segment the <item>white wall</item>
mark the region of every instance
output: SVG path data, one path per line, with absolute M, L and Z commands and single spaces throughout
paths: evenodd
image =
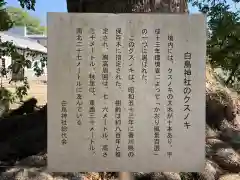
M 47 69 L 45 66 L 44 70 L 44 74 L 39 77 L 35 76 L 35 72 L 33 68 L 34 62 L 38 62 L 40 66 L 40 61 L 41 57 L 39 56 L 33 59 L 35 60 L 33 62 L 31 55 L 30 57 L 26 57 L 26 59 L 30 60 L 32 63 L 32 68 L 28 69 L 29 68 L 25 68 L 24 76 L 28 78 L 28 80 L 33 81 L 43 80 L 47 80 Z M 4 56 L 5 60 L 6 68 L 10 65 L 11 65 L 12 61 L 11 57 Z M 11 79 L 11 74 L 10 72 L 7 76 L 7 79 Z M 2 60 L 0 63 L 0 67 L 2 67 Z

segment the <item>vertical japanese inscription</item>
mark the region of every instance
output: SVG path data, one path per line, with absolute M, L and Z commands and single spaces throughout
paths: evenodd
M 120 141 L 121 143 L 121 122 L 122 124 L 121 120 L 122 116 L 121 118 L 121 113 L 122 109 L 121 108 L 122 104 L 121 100 L 116 100 L 115 103 L 115 123 L 116 127 L 115 132 L 116 141 L 115 144 L 116 142 L 115 156 L 119 158 L 121 157 L 121 148 L 120 143 L 121 145 Z
M 191 110 L 190 105 L 190 101 L 192 89 L 191 86 L 191 53 L 187 52 L 185 53 L 184 54 L 184 127 L 188 129 L 191 127 L 191 123 L 189 121 L 189 117 Z
M 173 137 L 172 132 L 173 131 L 172 124 L 174 113 L 173 106 L 174 92 L 172 86 L 173 73 L 173 69 L 174 57 L 173 58 L 174 38 L 173 36 L 170 32 L 168 35 L 168 65 L 169 63 L 168 72 L 168 85 L 167 102 L 168 100 L 167 107 L 167 127 L 167 135 L 168 143 L 170 147 L 170 150 L 172 147 L 172 141 Z M 169 158 L 172 156 L 172 150 L 168 151 L 167 154 Z
M 71 171 L 121 171 L 128 169 L 133 172 L 142 171 L 172 170 L 181 171 L 200 171 L 204 166 L 204 120 L 204 81 L 204 62 L 199 60 L 205 57 L 205 45 L 203 19 L 195 15 L 189 18 L 175 16 L 171 20 L 171 17 L 146 15 L 147 21 L 142 21 L 143 15 L 112 15 L 100 14 L 96 17 L 88 14 L 72 15 L 57 13 L 51 15 L 49 26 L 49 82 L 48 92 L 49 96 L 48 118 L 60 122 L 48 121 L 48 128 L 49 135 L 48 139 L 49 168 L 64 172 Z M 193 96 L 195 88 L 200 91 L 199 96 Z M 73 38 L 66 35 L 67 31 L 73 32 Z M 182 131 L 187 132 L 189 137 L 187 141 Z M 60 36 L 65 43 L 58 43 Z M 190 33 L 185 33 L 189 29 L 196 29 Z M 191 47 L 179 47 L 182 43 Z M 184 161 L 188 155 L 192 161 Z M 199 142 L 194 147 L 190 146 L 195 142 Z M 192 122 L 193 114 L 197 121 Z M 158 157 L 164 156 L 160 162 Z M 182 76 L 179 82 L 179 72 Z M 195 69 L 198 75 L 194 76 Z M 73 59 L 69 63 L 67 59 Z M 176 26 L 180 28 L 175 31 Z M 73 143 L 76 147 L 72 148 Z
M 64 100 L 62 100 L 61 103 L 61 143 L 62 145 L 66 145 L 68 141 L 67 131 L 68 131 L 67 117 L 68 115 L 67 106 L 67 102 Z
M 154 48 L 154 68 L 155 92 L 155 106 L 153 110 L 154 127 L 153 128 L 154 139 L 153 148 L 154 155 L 158 155 L 158 154 L 160 150 L 160 124 L 159 126 L 160 120 L 160 115 L 161 117 L 160 110 L 160 29 L 155 29 L 155 36 L 156 38 Z
M 147 85 L 148 77 L 148 30 L 146 29 L 142 29 L 141 36 L 141 78 Z
M 89 150 L 94 154 L 96 154 L 95 140 L 96 138 L 95 132 L 96 114 L 96 103 L 95 99 L 96 93 L 96 66 L 95 47 L 96 33 L 94 28 L 90 28 L 88 32 L 89 34 L 89 43 L 88 43 L 90 51 L 89 56 L 89 64 L 90 68 L 88 85 L 88 89 L 90 94 L 89 107 L 89 114 L 90 132 L 90 139 Z
M 82 28 L 77 28 L 76 31 L 76 73 L 77 79 L 75 87 L 76 91 L 75 90 L 76 96 L 76 123 L 79 125 L 81 125 L 83 120 L 83 99 L 82 88 L 82 84 L 80 80 L 81 68 L 81 63 L 83 60 L 82 51 L 83 53 L 83 32 Z
M 122 51 L 123 45 L 122 40 L 123 42 L 123 33 L 122 28 L 116 28 L 116 76 L 115 78 L 116 86 L 118 90 L 122 91 L 122 77 L 121 73 L 122 73 L 123 60 L 123 56 Z M 115 132 L 115 146 L 116 144 L 115 152 L 115 156 L 119 158 L 120 158 L 122 153 L 121 150 L 121 141 L 122 135 L 121 131 L 122 131 L 121 127 L 122 121 L 122 103 L 121 99 L 117 99 L 116 101 L 115 99 L 115 127 L 116 125 Z
M 129 40 L 128 41 L 128 157 L 132 158 L 133 157 L 135 156 L 135 130 L 134 126 L 135 122 L 135 98 L 136 100 L 135 91 L 135 70 L 134 66 L 136 57 L 135 54 L 135 43 L 134 36 L 130 36 Z
M 103 143 L 101 145 L 102 155 L 103 157 L 107 157 L 108 155 L 108 147 L 109 149 L 108 140 L 108 130 L 107 126 L 108 122 L 108 114 L 109 108 L 107 103 L 108 101 L 108 80 L 109 76 L 108 63 L 108 28 L 103 28 L 105 29 L 101 29 L 101 37 L 102 55 L 102 61 L 101 66 L 102 64 L 101 71 L 101 82 L 104 88 L 103 101 L 102 114 L 102 118 L 104 126 L 103 127 L 103 131 L 101 134 L 102 141 Z
M 122 49 L 123 47 L 122 41 L 123 37 L 123 33 L 121 28 L 117 28 L 116 31 L 116 85 L 120 90 L 122 87 L 122 77 L 121 73 L 123 61 Z

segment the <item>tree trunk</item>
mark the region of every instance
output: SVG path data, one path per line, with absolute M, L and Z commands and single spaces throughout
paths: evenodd
M 78 12 L 105 13 L 117 13 L 146 12 L 170 13 L 186 13 L 188 12 L 187 1 L 185 0 L 66 0 L 67 2 L 67 6 L 68 12 Z

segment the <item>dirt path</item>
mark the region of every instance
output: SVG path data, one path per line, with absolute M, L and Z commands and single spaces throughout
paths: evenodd
M 38 101 L 38 105 L 42 105 L 46 104 L 47 100 L 47 84 L 40 81 L 31 81 L 29 82 L 30 88 L 28 92 L 28 96 L 25 97 L 24 100 L 28 99 L 32 97 L 35 97 Z M 14 91 L 15 87 L 15 85 L 11 85 L 6 82 L 4 83 L 4 87 L 8 88 L 9 90 Z M 17 103 L 10 105 L 10 108 L 15 108 L 19 106 L 19 104 Z

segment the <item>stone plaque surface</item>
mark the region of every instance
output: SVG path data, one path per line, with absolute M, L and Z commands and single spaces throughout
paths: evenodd
M 203 171 L 205 160 L 205 68 L 206 34 L 205 18 L 202 14 L 186 15 L 148 14 L 89 14 L 48 13 L 48 168 L 52 171 L 78 172 L 87 171 L 132 171 L 136 172 L 171 171 Z

